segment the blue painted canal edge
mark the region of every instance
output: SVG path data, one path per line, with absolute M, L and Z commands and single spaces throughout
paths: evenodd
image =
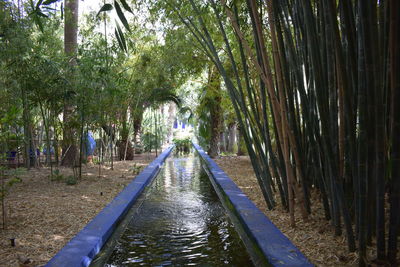
M 55 255 L 45 266 L 48 267 L 87 267 L 93 259 L 100 251 L 121 220 L 131 207 L 146 187 L 158 173 L 165 160 L 171 152 L 174 146 L 171 146 L 165 150 L 152 162 L 120 193 L 90 222 Z
M 227 209 L 230 216 L 233 222 L 249 251 L 256 266 L 310 266 L 314 266 L 282 232 L 269 220 L 267 216 L 258 209 L 237 186 L 221 168 L 211 159 L 199 145 L 193 144 L 196 150 L 200 156 L 207 172 L 222 202 Z

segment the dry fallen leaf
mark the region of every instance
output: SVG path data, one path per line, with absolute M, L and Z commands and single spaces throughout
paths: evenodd
M 50 172 L 48 168 L 33 169 L 22 176 L 22 182 L 13 186 L 6 199 L 7 213 L 7 230 L 0 230 L 0 267 L 37 266 L 42 266 L 52 257 L 103 208 L 122 190 L 121 186 L 129 183 L 134 178 L 129 169 L 136 162 L 136 166 L 145 166 L 155 157 L 146 155 L 135 155 L 135 161 L 120 161 L 114 162 L 114 172 L 108 168 L 102 168 L 102 177 L 98 178 L 98 167 L 83 167 L 83 177 L 77 185 L 69 186 L 61 181 L 50 181 L 49 176 Z M 72 169 L 60 167 L 60 172 L 65 177 L 72 174 Z M 11 248 L 10 238 L 16 238 L 16 246 Z M 19 260 L 18 255 L 25 255 Z M 0 208 L 0 218 L 2 217 L 2 212 Z M 30 260 L 29 262 L 22 261 L 23 259 Z M 0 219 L 0 228 L 2 223 Z M 102 196 L 99 192 L 103 192 Z
M 264 201 L 248 156 L 239 156 L 237 157 L 220 157 L 215 160 L 219 166 L 223 169 L 242 190 L 256 205 L 262 211 L 266 214 L 269 218 L 300 250 L 312 263 L 318 266 L 358 266 L 357 253 L 349 253 L 347 249 L 347 241 L 345 235 L 338 237 L 334 237 L 334 230 L 329 221 L 326 222 L 319 192 L 315 191 L 311 192 L 311 197 L 313 205 L 311 214 L 308 222 L 304 222 L 301 218 L 298 208 L 295 209 L 296 219 L 296 228 L 294 229 L 289 226 L 289 215 L 280 204 L 278 195 L 275 196 L 278 206 L 272 210 L 268 210 Z M 376 251 L 374 245 L 368 248 L 368 258 L 376 258 Z

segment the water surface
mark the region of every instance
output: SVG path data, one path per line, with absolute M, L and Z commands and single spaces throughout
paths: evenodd
M 162 169 L 148 190 L 140 203 L 134 205 L 135 213 L 121 237 L 118 241 L 105 266 L 109 267 L 114 266 L 253 266 L 249 256 L 242 242 L 229 219 L 212 186 L 207 175 L 201 167 L 199 156 L 192 154 L 184 156 L 172 155 L 168 157 Z

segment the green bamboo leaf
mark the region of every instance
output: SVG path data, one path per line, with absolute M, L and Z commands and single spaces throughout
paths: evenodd
M 42 22 L 41 21 L 39 17 L 35 15 L 34 18 L 35 22 L 39 28 L 42 33 L 44 31 Z
M 118 23 L 116 22 L 117 29 L 116 30 L 116 36 L 120 46 L 123 51 L 127 52 L 127 50 L 126 41 L 123 33 Z
M 40 16 L 48 17 L 46 15 L 41 12 L 40 13 L 40 8 L 39 10 L 35 9 L 30 13 L 29 12 L 29 17 L 30 15 L 33 19 L 35 23 L 39 28 L 42 33 L 43 31 L 43 25 L 40 19 Z M 33 1 L 31 1 L 31 4 L 33 4 Z
M 190 107 L 186 106 L 182 107 L 181 107 L 179 111 L 179 114 L 184 115 L 187 113 L 189 113 L 188 119 L 187 117 L 188 122 L 194 117 L 194 113 L 192 109 Z
M 127 30 L 130 31 L 129 25 L 127 20 L 124 14 L 123 13 L 121 8 L 117 1 L 114 0 L 114 5 L 118 16 L 121 21 Z
M 123 45 L 124 47 L 124 51 L 127 52 L 128 50 L 127 44 L 126 41 L 125 36 L 118 23 L 117 25 L 118 31 Z
M 39 16 L 44 17 L 48 18 L 46 17 L 49 17 L 40 11 L 36 11 L 36 14 Z
M 49 5 L 60 1 L 61 0 L 47 0 L 42 3 L 44 5 Z
M 122 5 L 126 11 L 127 11 L 133 14 L 133 12 L 129 5 L 127 4 L 126 0 L 120 0 Z
M 33 0 L 30 0 L 29 3 L 31 7 L 32 10 L 35 10 L 35 6 Z
M 43 0 L 39 0 L 36 5 L 36 9 L 39 9 L 41 4 L 42 4 Z
M 113 9 L 113 6 L 110 4 L 104 4 L 101 8 L 97 14 L 98 17 L 100 13 L 103 12 L 109 11 Z
M 56 11 L 56 9 L 54 8 L 49 7 L 45 6 L 42 8 L 48 10 Z
M 128 44 L 131 49 L 131 50 L 135 50 L 135 46 L 134 42 L 130 39 L 128 39 Z
M 118 32 L 116 28 L 115 31 L 115 35 L 118 42 L 119 46 L 121 50 L 124 50 L 123 45 Z

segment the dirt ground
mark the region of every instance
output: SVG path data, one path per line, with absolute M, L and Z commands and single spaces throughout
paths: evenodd
M 133 170 L 144 167 L 156 156 L 146 154 L 138 157 L 133 161 L 115 162 L 113 171 L 107 166 L 103 166 L 101 176 L 98 178 L 98 165 L 89 165 L 83 168 L 83 178 L 75 185 L 68 185 L 63 181 L 50 181 L 48 168 L 34 169 L 22 175 L 22 182 L 13 186 L 6 200 L 8 222 L 6 230 L 0 230 L 0 267 L 19 266 L 19 263 L 28 260 L 32 263 L 24 266 L 42 266 L 53 256 L 108 203 L 134 178 Z M 293 230 L 289 225 L 289 216 L 280 205 L 272 211 L 268 210 L 264 202 L 248 157 L 244 156 L 235 157 L 225 156 L 215 160 L 224 170 L 250 198 L 293 243 L 317 266 L 357 266 L 356 253 L 348 253 L 345 236 L 335 237 L 331 225 L 324 218 L 321 205 L 316 203 L 312 208 L 313 213 L 307 222 L 302 221 L 298 211 L 296 220 L 297 226 Z M 71 169 L 60 168 L 61 174 L 65 177 L 73 173 Z M 16 246 L 11 246 L 10 238 L 15 238 Z M 313 192 L 314 200 L 318 199 L 318 194 Z M 374 251 L 370 250 L 371 258 Z
M 279 199 L 276 198 L 278 205 L 274 210 L 268 210 L 263 198 L 254 173 L 251 164 L 249 157 L 245 156 L 222 157 L 215 160 L 218 164 L 234 181 L 241 189 L 256 205 L 259 209 L 263 211 L 274 224 L 288 237 L 313 264 L 320 266 L 357 266 L 356 253 L 349 254 L 347 251 L 347 245 L 345 237 L 333 237 L 333 227 L 324 219 L 321 205 L 318 204 L 313 207 L 313 214 L 308 222 L 304 222 L 300 217 L 300 214 L 297 210 L 296 217 L 296 228 L 292 229 L 289 225 L 289 214 L 279 204 Z M 313 194 L 314 198 L 319 196 Z
M 49 177 L 50 172 L 49 168 L 33 169 L 20 176 L 22 181 L 11 188 L 6 198 L 7 216 L 6 230 L 0 229 L 0 267 L 7 267 L 20 266 L 20 263 L 29 262 L 26 266 L 42 266 L 52 257 L 129 183 L 140 168 L 141 170 L 154 159 L 155 155 L 149 154 L 135 155 L 135 161 L 120 161 L 114 162 L 114 171 L 108 166 L 102 166 L 100 178 L 98 165 L 89 164 L 83 168 L 81 180 L 75 185 L 68 185 L 61 179 L 52 182 Z M 60 168 L 60 174 L 66 178 L 74 172 L 69 168 Z M 15 247 L 11 246 L 11 238 L 15 238 Z M 0 222 L 3 214 L 0 210 Z
M 274 210 L 268 210 L 264 201 L 248 156 L 227 156 L 214 159 L 218 164 L 234 181 L 242 190 L 267 216 L 300 250 L 312 263 L 318 266 L 358 266 L 357 252 L 349 253 L 347 249 L 347 241 L 344 233 L 340 236 L 334 236 L 334 229 L 329 222 L 325 220 L 322 204 L 318 192 L 311 192 L 312 202 L 312 214 L 307 222 L 303 221 L 300 215 L 300 211 L 295 208 L 296 224 L 296 228 L 291 228 L 289 224 L 289 215 L 280 204 L 278 194 L 275 198 L 278 205 Z M 372 246 L 367 248 L 368 259 L 376 259 L 375 243 L 372 240 Z M 371 266 L 377 266 L 372 263 Z

